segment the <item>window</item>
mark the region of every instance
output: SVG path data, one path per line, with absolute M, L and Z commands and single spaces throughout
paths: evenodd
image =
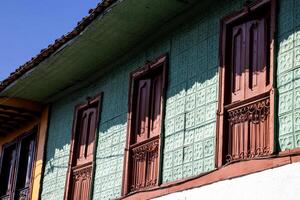
M 160 141 L 163 106 L 163 96 L 165 90 L 166 68 L 167 57 L 163 56 L 132 73 L 130 77 L 130 87 L 128 123 L 128 129 L 126 153 L 124 174 L 123 195 L 132 192 L 147 188 L 152 187 L 158 184 L 159 168 Z
M 89 98 L 87 103 L 78 105 L 75 110 L 75 113 L 73 127 L 73 132 L 71 142 L 71 149 L 69 165 L 68 172 L 68 176 L 66 186 L 65 199 L 79 200 L 84 199 L 89 199 L 90 193 L 93 169 L 94 157 L 94 147 L 95 141 L 96 131 L 98 127 L 98 120 L 100 101 L 101 97 L 100 95 L 94 98 Z
M 218 162 L 218 166 L 235 161 L 254 158 L 268 155 L 273 153 L 274 143 L 273 115 L 274 111 L 273 104 L 274 106 L 273 69 L 273 57 L 274 5 L 273 0 L 262 0 L 247 6 L 244 10 L 224 18 L 222 22 L 221 49 L 220 82 L 220 92 L 218 118 Z
M 3 146 L 2 154 L 1 158 L 0 177 L 0 199 L 30 199 L 31 181 L 33 168 L 33 164 L 35 152 L 35 131 L 34 133 L 30 133 L 18 138 L 14 141 L 10 143 Z

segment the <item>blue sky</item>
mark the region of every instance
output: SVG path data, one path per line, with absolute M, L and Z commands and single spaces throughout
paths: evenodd
M 73 0 L 51 0 L 47 1 L 37 0 L 1 0 L 0 5 L 0 80 L 2 80 L 8 76 L 16 68 L 24 63 L 40 52 L 40 50 L 46 47 L 56 39 L 73 29 L 81 18 L 87 15 L 90 8 L 94 8 L 101 0 L 83 0 L 79 1 Z

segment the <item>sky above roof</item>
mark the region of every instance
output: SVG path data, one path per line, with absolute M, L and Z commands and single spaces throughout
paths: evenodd
M 87 0 L 83 1 L 65 0 L 53 0 L 49 1 L 33 0 L 19 1 L 21 0 L 4 0 L 0 2 L 0 22 L 1 26 L 0 31 L 0 81 L 8 77 L 10 73 L 39 53 L 41 49 L 44 49 L 56 39 L 60 37 L 64 34 L 72 30 L 81 19 L 88 14 L 88 10 L 95 7 L 101 0 Z

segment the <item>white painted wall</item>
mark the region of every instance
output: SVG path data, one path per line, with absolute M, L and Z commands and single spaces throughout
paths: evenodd
M 156 198 L 156 200 L 300 200 L 300 163 L 294 163 L 277 168 L 264 171 L 236 178 L 229 180 L 222 181 L 205 186 L 180 192 L 170 194 L 162 197 Z

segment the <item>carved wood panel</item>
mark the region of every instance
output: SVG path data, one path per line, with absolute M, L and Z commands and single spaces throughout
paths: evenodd
M 256 101 L 256 102 L 234 108 L 228 110 L 229 131 L 228 152 L 227 158 L 227 162 L 231 162 L 237 160 L 247 159 L 267 155 L 270 153 L 269 125 L 270 117 L 270 102 L 269 97 Z
M 89 197 L 89 193 L 91 185 L 92 163 L 88 165 L 83 167 L 75 168 L 77 167 L 73 168 L 72 173 L 72 186 L 71 199 L 74 200 L 79 200 L 88 199 Z
M 158 154 L 159 138 L 154 140 L 146 143 L 139 146 L 133 148 L 132 151 L 132 172 L 131 191 L 136 191 L 145 188 L 153 186 L 155 186 L 157 182 L 158 168 L 157 169 L 158 163 Z

